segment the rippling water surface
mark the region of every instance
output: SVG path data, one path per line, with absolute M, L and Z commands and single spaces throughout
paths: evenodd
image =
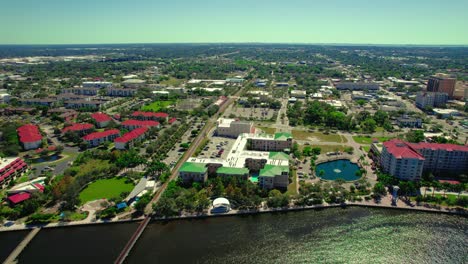
M 191 220 L 181 220 L 164 223 L 160 222 L 150 223 L 128 258 L 126 263 L 318 263 L 468 263 L 468 218 L 446 215 L 371 208 L 349 207 L 345 209 L 337 208 L 320 210 L 236 217 L 225 217 Z M 18 263 L 112 263 L 137 227 L 137 223 L 129 223 L 63 228 L 45 229 L 40 231 L 20 256 Z M 26 232 L 0 233 L 0 243 L 1 247 L 16 245 Z
M 227 217 L 198 220 L 187 220 L 150 224 L 128 259 L 129 263 L 205 263 L 468 263 L 468 223 L 467 218 L 456 216 L 378 209 L 352 207 L 345 209 L 327 209 L 319 211 L 308 211 L 279 214 L 269 214 L 241 217 Z

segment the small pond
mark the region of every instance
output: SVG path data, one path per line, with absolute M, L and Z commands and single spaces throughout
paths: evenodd
M 346 181 L 352 181 L 357 180 L 361 177 L 360 173 L 356 173 L 361 169 L 357 164 L 353 163 L 349 160 L 345 159 L 331 161 L 323 163 L 316 166 L 316 171 L 315 169 L 316 176 L 322 179 L 327 180 L 335 180 L 340 178 Z

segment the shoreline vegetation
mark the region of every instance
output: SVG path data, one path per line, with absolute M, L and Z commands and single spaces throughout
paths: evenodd
M 467 218 L 468 214 L 468 210 L 458 207 L 451 208 L 449 207 L 435 206 L 425 205 L 427 206 L 417 205 L 413 207 L 407 206 L 390 206 L 369 201 L 367 202 L 352 202 L 337 204 L 328 204 L 304 206 L 297 206 L 278 208 L 261 208 L 253 210 L 232 210 L 226 213 L 220 214 L 203 213 L 195 214 L 183 214 L 178 216 L 162 217 L 151 216 L 151 221 L 168 221 L 188 219 L 200 219 L 214 217 L 224 217 L 263 214 L 266 213 L 283 213 L 310 210 L 319 210 L 331 208 L 339 208 L 356 207 L 375 208 L 395 210 L 400 210 L 430 213 L 437 213 L 462 216 Z M 146 217 L 142 216 L 137 218 L 111 220 L 113 219 L 82 222 L 84 221 L 66 222 L 57 222 L 44 224 L 30 225 L 24 224 L 7 227 L 0 227 L 0 232 L 27 230 L 38 228 L 50 228 L 67 227 L 104 224 L 113 224 L 135 222 L 142 221 Z

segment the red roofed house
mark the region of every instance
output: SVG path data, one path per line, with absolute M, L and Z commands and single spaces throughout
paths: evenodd
M 161 121 L 165 121 L 167 122 L 169 118 L 169 116 L 167 113 L 159 112 L 156 113 L 152 112 L 135 111 L 131 116 L 139 120 L 148 120 Z
M 62 133 L 65 133 L 70 131 L 74 132 L 78 132 L 79 135 L 84 135 L 90 133 L 94 127 L 92 124 L 86 123 L 75 123 L 70 126 L 68 126 L 62 129 Z
M 144 121 L 129 119 L 131 120 L 127 120 L 121 123 L 122 127 L 128 130 L 133 130 L 137 128 L 143 127 L 152 128 L 158 128 L 160 127 L 160 123 L 156 121 Z
M 17 130 L 19 138 L 19 141 L 22 143 L 24 150 L 28 150 L 35 149 L 39 148 L 42 143 L 42 136 L 37 126 L 30 124 L 20 126 Z
M 139 127 L 141 128 L 137 128 L 130 132 L 126 133 L 121 137 L 117 138 L 114 140 L 115 146 L 116 149 L 123 150 L 128 148 L 133 147 L 134 143 L 140 141 L 145 138 L 145 135 L 149 128 L 145 127 Z
M 91 116 L 95 121 L 98 127 L 102 128 L 107 126 L 111 120 L 111 117 L 104 113 L 99 112 L 97 113 L 93 113 Z
M 7 187 L 10 181 L 18 177 L 28 169 L 28 167 L 26 163 L 20 158 L 1 158 L 0 161 L 0 188 L 2 188 Z
M 112 129 L 107 131 L 99 132 L 95 132 L 87 135 L 83 137 L 83 140 L 88 143 L 89 146 L 93 147 L 97 146 L 102 143 L 107 141 L 111 141 L 120 136 L 120 131 L 117 129 Z
M 176 118 L 172 118 L 171 119 L 170 118 L 168 122 L 170 123 L 168 124 L 172 124 L 178 120 Z
M 31 198 L 31 194 L 26 192 L 22 192 L 24 193 L 20 193 L 12 195 L 8 197 L 8 201 L 9 201 L 11 205 L 15 205 Z
M 429 171 L 437 173 L 462 173 L 468 171 L 468 146 L 463 146 L 451 144 L 423 143 L 410 143 L 400 140 L 394 139 L 383 143 L 383 146 L 380 163 L 384 172 L 403 180 L 419 180 L 423 171 Z

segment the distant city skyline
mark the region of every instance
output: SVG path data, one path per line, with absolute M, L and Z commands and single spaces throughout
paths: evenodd
M 174 1 L 142 0 L 129 1 L 115 0 L 84 0 L 71 2 L 58 0 L 19 0 L 3 3 L 0 13 L 0 44 L 101 44 L 124 43 L 291 43 L 314 44 L 357 44 L 398 45 L 468 45 L 468 20 L 466 16 L 468 0 L 414 0 L 410 1 L 396 0 L 373 1 L 369 0 L 329 0 L 325 1 L 297 0 L 284 1 L 274 0 L 245 0 L 229 1 L 201 0 L 197 1 L 185 0 Z

